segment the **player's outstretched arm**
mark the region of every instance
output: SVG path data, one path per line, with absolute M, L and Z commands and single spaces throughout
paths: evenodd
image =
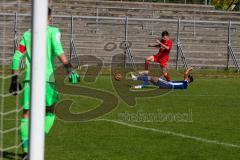
M 67 71 L 69 80 L 72 84 L 77 84 L 75 83 L 80 82 L 80 77 L 78 73 L 76 72 L 71 63 L 70 64 L 65 54 L 61 54 L 59 57 L 59 59 L 63 64 Z
M 186 69 L 184 73 L 184 79 L 187 79 L 190 73 L 193 69 L 193 67 L 190 67 Z
M 160 46 L 168 50 L 170 49 L 170 46 L 166 45 L 161 42 L 161 40 L 157 39 L 156 40 L 156 44 L 157 42 L 159 47 Z
M 149 44 L 148 47 L 153 47 L 160 48 L 160 45 L 158 44 Z

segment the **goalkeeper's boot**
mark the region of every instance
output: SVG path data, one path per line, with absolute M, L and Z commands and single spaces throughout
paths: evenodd
M 149 73 L 149 71 L 147 70 L 141 70 L 143 71 L 138 71 L 139 75 L 148 75 Z
M 24 153 L 23 159 L 21 160 L 28 160 L 28 154 Z

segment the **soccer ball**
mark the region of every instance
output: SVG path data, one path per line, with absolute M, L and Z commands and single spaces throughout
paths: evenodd
M 114 76 L 115 80 L 119 81 L 122 80 L 122 75 L 120 73 L 116 73 Z

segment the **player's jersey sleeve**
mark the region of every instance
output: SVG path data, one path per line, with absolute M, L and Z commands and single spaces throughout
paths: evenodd
M 158 86 L 160 87 L 158 88 L 165 89 L 172 89 L 175 87 L 171 84 L 173 83 L 167 82 L 169 81 L 164 80 L 161 78 L 160 77 L 156 84 Z
M 53 51 L 56 56 L 60 56 L 63 52 L 64 53 L 61 41 L 61 34 L 59 30 L 60 29 L 54 29 L 52 33 L 52 41 Z
M 23 56 L 24 53 L 25 55 L 26 49 L 26 42 L 24 36 L 25 35 L 23 35 L 20 42 L 18 47 L 14 54 L 12 61 L 12 69 L 14 70 L 18 70 L 20 66 L 20 62 Z
M 174 89 L 187 89 L 189 84 L 188 82 L 184 80 L 185 81 L 173 81 L 171 82 L 173 86 Z
M 169 40 L 167 46 L 168 44 L 169 50 L 168 48 L 169 52 L 172 48 L 173 43 L 172 40 Z

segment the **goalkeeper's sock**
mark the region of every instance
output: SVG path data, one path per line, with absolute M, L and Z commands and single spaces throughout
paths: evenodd
M 149 69 L 149 66 L 150 62 L 149 61 L 145 61 L 145 65 L 144 69 L 147 70 Z
M 28 134 L 29 136 L 29 119 L 27 118 L 22 118 L 21 121 L 20 132 L 20 136 L 22 144 L 23 152 L 28 153 L 29 143 Z
M 137 85 L 132 87 L 132 88 L 136 89 L 140 89 L 144 87 L 143 85 Z
M 20 135 L 22 144 L 23 152 L 28 153 L 29 145 L 29 138 L 28 140 L 29 134 L 29 119 L 27 118 L 22 118 L 21 120 Z M 55 119 L 55 115 L 51 113 L 47 113 L 45 119 L 45 133 L 48 134 L 54 123 Z
M 54 123 L 55 119 L 56 116 L 52 113 L 46 113 L 45 122 L 45 134 L 48 134 L 50 131 Z

